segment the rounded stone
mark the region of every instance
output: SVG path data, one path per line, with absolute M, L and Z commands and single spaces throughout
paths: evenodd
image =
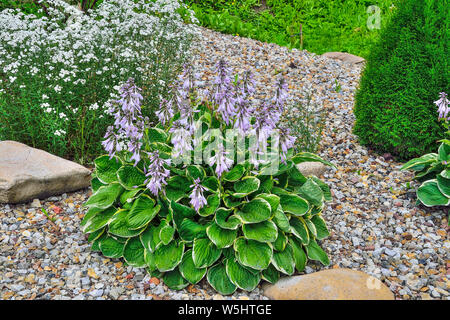
M 308 176 L 313 175 L 317 177 L 319 177 L 323 175 L 323 174 L 326 170 L 326 166 L 323 164 L 319 162 L 303 162 L 296 165 L 298 169 L 304 176 Z
M 394 294 L 379 280 L 363 272 L 343 268 L 341 269 L 331 269 L 321 271 L 311 274 L 290 277 L 280 279 L 276 284 L 264 286 L 264 295 L 274 300 L 394 300 Z

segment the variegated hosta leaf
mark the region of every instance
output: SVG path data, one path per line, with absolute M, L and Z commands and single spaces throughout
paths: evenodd
M 196 214 L 195 210 L 190 207 L 174 202 L 176 201 L 171 201 L 170 207 L 172 211 L 173 215 L 173 219 L 177 228 L 179 228 L 184 219 L 188 219 L 193 218 Z
M 147 195 L 141 195 L 134 203 L 127 217 L 127 222 L 129 226 L 132 230 L 138 229 L 143 227 L 151 221 L 158 213 L 160 209 L 160 205 L 155 206 L 155 201 Z
M 320 261 L 323 265 L 328 266 L 330 263 L 329 259 L 327 255 L 323 249 L 318 245 L 314 239 L 310 239 L 309 244 L 305 246 L 307 254 L 307 255 L 309 259 L 314 260 Z
M 112 183 L 108 185 L 100 187 L 88 200 L 85 204 L 85 206 L 90 207 L 94 207 L 98 208 L 103 209 L 113 206 L 113 205 L 124 190 L 119 183 Z
M 154 253 L 154 260 L 156 266 L 160 272 L 165 272 L 174 270 L 179 264 L 182 260 L 183 255 L 185 246 L 183 242 L 177 242 L 176 240 L 172 240 L 169 244 L 165 245 L 164 244 L 160 244 Z
M 296 238 L 291 236 L 290 238 L 289 236 L 289 244 L 291 245 L 293 258 L 294 258 L 296 268 L 298 272 L 302 272 L 305 269 L 306 265 L 308 259 L 306 254 L 303 249 L 303 247 L 300 241 Z
M 243 175 L 245 171 L 245 169 L 244 165 L 240 164 L 238 164 L 231 169 L 231 170 L 225 173 L 224 174 L 223 178 L 225 181 L 232 182 L 238 181 Z
M 218 260 L 221 255 L 222 251 L 221 249 L 217 248 L 217 246 L 207 238 L 201 239 L 195 239 L 194 242 L 192 254 L 194 263 L 197 268 L 203 268 L 208 267 L 214 264 Z
M 190 185 L 192 184 L 190 179 L 179 175 L 176 175 L 167 180 L 167 184 L 165 189 L 167 198 L 176 202 L 177 202 L 183 198 L 187 197 L 191 191 Z
M 100 241 L 99 246 L 101 250 L 103 255 L 109 258 L 118 258 L 122 257 L 124 249 L 125 243 L 119 241 L 110 236 L 104 238 Z
M 276 239 L 273 243 L 273 246 L 274 250 L 279 251 L 283 251 L 285 248 L 288 241 L 288 239 L 284 232 L 280 230 L 278 230 L 278 234 Z
M 241 237 L 235 240 L 234 247 L 236 257 L 240 264 L 251 268 L 257 270 L 262 270 L 266 269 L 269 265 L 272 257 L 273 252 L 272 248 L 269 244 L 256 241 L 257 240 L 248 240 Z
M 161 243 L 160 234 L 161 229 L 168 224 L 166 220 L 162 220 L 158 226 L 154 226 L 150 224 L 140 235 L 140 237 L 141 241 L 145 248 L 151 252 L 154 252 Z
M 291 246 L 288 244 L 283 251 L 274 251 L 271 261 L 273 266 L 279 271 L 283 273 L 288 275 L 292 275 L 294 273 L 295 269 L 295 261 L 293 257 L 293 252 Z
M 274 221 L 278 228 L 285 232 L 290 232 L 290 226 L 289 219 L 285 214 L 281 208 L 281 206 L 278 206 L 278 207 L 274 214 L 273 221 Z
M 237 229 L 233 230 L 228 229 L 224 229 L 220 227 L 215 223 L 212 223 L 206 230 L 207 235 L 210 240 L 219 248 L 226 248 L 232 246 L 235 239 L 236 239 L 237 235 Z
M 418 188 L 417 193 L 418 198 L 425 206 L 432 207 L 430 206 L 449 205 L 450 203 L 450 199 L 443 194 L 440 190 L 438 186 L 438 180 L 434 179 L 433 180 L 429 180 L 425 182 Z
M 207 271 L 207 268 L 197 268 L 194 263 L 193 261 L 192 254 L 192 249 L 189 249 L 184 253 L 182 261 L 179 265 L 178 268 L 182 276 L 188 281 L 193 284 L 197 284 L 205 275 Z
M 306 245 L 309 243 L 310 239 L 309 233 L 306 224 L 303 219 L 300 218 L 302 217 L 292 217 L 290 221 L 291 229 L 290 229 L 293 234 L 301 240 L 302 244 Z
M 243 266 L 233 259 L 226 259 L 226 273 L 231 282 L 240 289 L 248 291 L 252 291 L 256 288 L 259 283 L 261 278 L 261 274 L 257 271 L 247 267 Z
M 123 165 L 117 172 L 117 177 L 119 182 L 122 186 L 124 188 L 127 190 L 132 190 L 139 186 L 143 185 L 147 178 L 146 178 L 145 174 L 141 170 L 136 167 L 129 165 Z
M 309 177 L 317 184 L 318 184 L 322 191 L 324 196 L 324 200 L 327 201 L 332 201 L 332 198 L 330 189 L 328 185 L 320 179 L 315 176 L 314 176 Z
M 202 225 L 189 219 L 184 219 L 180 226 L 178 228 L 178 232 L 180 236 L 181 239 L 189 242 L 194 241 L 195 238 L 202 238 L 206 237 L 206 231 L 207 225 Z
M 135 230 L 131 229 L 127 221 L 127 217 L 129 213 L 129 210 L 121 209 L 113 216 L 109 225 L 109 233 L 121 237 L 128 238 L 137 236 L 144 231 L 145 227 L 138 229 Z
M 206 175 L 205 171 L 201 166 L 197 165 L 191 165 L 186 168 L 187 173 L 193 180 L 198 179 L 203 180 Z
M 189 285 L 189 282 L 185 279 L 183 277 L 180 272 L 177 267 L 177 269 L 170 271 L 165 273 L 163 277 L 164 284 L 166 284 L 170 289 L 175 290 L 181 290 Z
M 418 158 L 413 159 L 404 164 L 401 168 L 401 170 L 411 170 L 418 171 L 423 170 L 426 165 L 429 165 L 437 162 L 438 160 L 438 154 L 434 153 L 429 153 L 431 154 L 426 154 Z
M 450 179 L 445 178 L 441 175 L 437 175 L 437 179 L 438 187 L 441 193 L 447 197 L 450 198 Z
M 92 212 L 96 213 L 91 215 L 88 220 L 83 220 L 83 222 L 82 231 L 86 233 L 91 233 L 100 229 L 109 224 L 113 217 L 117 211 L 114 207 L 110 207 L 105 210 L 97 209 L 100 210 L 96 212 L 91 209 L 87 212 Z
M 122 165 L 121 161 L 115 157 L 110 158 L 107 154 L 103 156 L 101 156 L 94 160 L 96 170 L 95 171 L 98 179 L 104 184 L 109 184 L 118 181 L 117 174 L 116 174 Z
M 441 161 L 449 162 L 450 160 L 450 145 L 443 143 L 442 143 L 439 148 L 438 151 L 438 160 Z
M 219 206 L 220 204 L 220 199 L 218 195 L 216 194 L 212 194 L 207 197 L 207 202 L 206 206 L 202 207 L 199 211 L 199 215 L 206 217 L 207 216 L 213 215 Z
M 235 193 L 232 195 L 236 198 L 242 198 L 258 190 L 260 185 L 260 181 L 257 177 L 247 176 L 234 183 L 233 188 L 234 186 Z
M 135 267 L 142 267 L 146 266 L 146 262 L 144 257 L 144 253 L 145 249 L 140 240 L 139 237 L 134 237 L 129 239 L 128 239 L 124 247 L 123 252 L 123 256 L 128 265 Z
M 307 213 L 310 208 L 308 202 L 304 199 L 296 195 L 292 194 L 284 194 L 280 195 L 280 202 L 282 209 L 285 213 L 290 213 L 297 216 L 301 216 Z
M 228 276 L 226 272 L 226 267 L 222 262 L 216 265 L 209 268 L 207 276 L 207 279 L 211 286 L 218 292 L 223 295 L 229 295 L 235 292 L 237 288 L 235 284 L 232 283 Z
M 296 164 L 304 162 L 320 162 L 329 166 L 335 167 L 331 162 L 327 161 L 316 155 L 312 153 L 306 152 L 300 152 L 292 158 L 292 161 Z
M 236 216 L 244 223 L 256 223 L 264 221 L 269 219 L 271 215 L 271 209 L 270 204 L 265 200 L 260 198 L 256 198 L 245 204 L 236 212 Z
M 235 230 L 240 226 L 241 222 L 238 218 L 238 217 L 232 214 L 234 210 L 231 210 L 223 208 L 219 208 L 216 212 L 215 219 L 216 222 L 221 228 L 226 229 Z
M 330 234 L 326 226 L 325 220 L 319 215 L 314 215 L 310 220 L 314 225 L 316 229 L 317 232 L 316 237 L 319 240 L 321 240 L 329 236 Z
M 280 272 L 271 264 L 268 268 L 262 271 L 262 278 L 267 281 L 273 284 L 274 284 L 279 280 L 280 276 Z
M 275 223 L 271 221 L 263 221 L 263 222 L 251 224 L 243 224 L 242 229 L 243 233 L 246 239 L 250 239 L 255 240 L 261 242 L 268 242 L 270 243 L 276 240 L 278 235 L 278 231 Z
M 308 178 L 306 182 L 298 189 L 297 190 L 300 196 L 307 200 L 310 204 L 320 207 L 323 205 L 324 199 L 324 195 L 322 190 L 318 184 L 312 179 Z
M 280 198 L 276 195 L 272 194 L 262 193 L 263 194 L 259 194 L 256 198 L 261 198 L 265 200 L 269 203 L 271 207 L 271 211 L 274 212 L 278 207 L 280 203 Z
M 171 226 L 168 224 L 161 228 L 160 233 L 160 237 L 162 244 L 166 245 L 170 243 L 171 242 L 173 238 L 175 233 L 175 229 Z

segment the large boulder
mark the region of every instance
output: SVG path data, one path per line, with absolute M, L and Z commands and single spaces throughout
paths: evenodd
M 394 296 L 387 286 L 379 280 L 360 271 L 351 270 L 342 268 L 343 269 L 329 269 L 310 274 L 290 277 L 280 279 L 276 284 L 264 286 L 264 294 L 271 299 L 278 300 L 395 300 Z
M 10 141 L 0 141 L 0 203 L 20 203 L 32 200 L 36 198 L 43 198 L 54 195 L 65 193 L 88 187 L 90 183 L 90 170 L 76 163 L 63 159 L 41 150 L 29 147 L 21 143 Z

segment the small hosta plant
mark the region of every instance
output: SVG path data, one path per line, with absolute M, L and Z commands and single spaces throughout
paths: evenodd
M 88 233 L 93 248 L 112 258 L 123 258 L 129 266 L 146 268 L 151 275 L 163 278 L 165 284 L 173 289 L 180 289 L 206 278 L 213 288 L 224 295 L 232 294 L 237 288 L 249 291 L 255 289 L 261 279 L 274 283 L 282 274 L 289 275 L 304 269 L 309 258 L 328 265 L 330 260 L 317 242 L 330 235 L 321 214 L 325 201 L 332 199 L 327 184 L 313 176 L 305 177 L 295 165 L 306 160 L 332 164 L 311 153 L 304 152 L 293 155 L 292 149 L 295 139 L 279 122 L 287 96 L 285 82 L 281 78 L 275 97 L 259 106 L 253 106 L 250 102 L 254 87 L 250 72 L 231 79 L 226 65 L 222 60 L 218 66 L 218 74 L 209 92 L 199 92 L 196 85 L 198 76 L 187 66 L 179 87 L 172 87 L 172 99 L 163 102 L 158 113 L 160 124 L 151 128 L 140 111 L 141 93 L 131 79 L 121 88 L 121 97 L 114 110 L 115 123 L 107 132 L 103 145 L 109 154 L 95 159 L 95 176 L 92 181 L 93 195 L 85 204 L 89 209 L 81 224 L 84 232 Z
M 428 207 L 439 206 L 450 206 L 450 140 L 449 139 L 442 140 L 437 153 L 432 153 L 426 154 L 418 158 L 412 159 L 402 166 L 401 170 L 412 170 L 415 174 L 415 179 L 422 183 L 417 190 L 418 201 Z M 447 130 L 447 135 L 450 133 L 448 120 L 449 120 L 448 114 L 450 110 L 446 92 L 441 92 L 440 99 L 434 102 L 438 107 L 439 119 L 443 121 L 444 125 Z

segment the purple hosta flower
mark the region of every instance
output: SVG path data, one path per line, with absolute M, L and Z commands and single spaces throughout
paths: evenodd
M 210 166 L 216 165 L 216 167 L 215 171 L 219 178 L 222 174 L 222 173 L 229 170 L 233 164 L 233 160 L 226 157 L 227 153 L 228 154 L 224 149 L 223 145 L 221 144 L 215 152 L 215 155 L 210 158 L 208 162 Z
M 166 125 L 174 115 L 173 100 L 174 99 L 170 99 L 168 102 L 166 99 L 162 99 L 160 106 L 160 108 L 156 113 L 156 115 L 162 125 Z
M 444 118 L 447 119 L 447 116 L 450 110 L 449 105 L 449 100 L 447 99 L 447 95 L 445 92 L 441 92 L 440 95 L 440 99 L 434 102 L 438 107 L 439 116 L 439 120 L 440 119 Z
M 284 77 L 280 77 L 280 78 L 277 83 L 276 90 L 276 94 L 273 100 L 274 107 L 275 107 L 280 114 L 284 111 L 284 106 L 288 97 L 288 87 L 286 81 Z
M 115 101 L 121 106 L 115 117 L 116 119 L 116 127 L 120 127 L 125 132 L 127 136 L 131 134 L 130 132 L 133 126 L 133 122 L 138 120 L 142 118 L 141 109 L 141 105 L 143 98 L 140 93 L 141 89 L 136 86 L 132 77 L 120 88 L 120 94 L 121 98 L 119 100 Z
M 253 78 L 253 73 L 252 75 L 251 71 L 245 71 L 244 73 L 243 80 L 243 84 L 241 88 L 242 95 L 245 97 L 251 96 L 255 91 L 255 82 Z
M 206 189 L 202 186 L 200 184 L 200 179 L 198 178 L 194 180 L 194 184 L 189 187 L 193 188 L 192 192 L 189 196 L 190 200 L 191 199 L 190 203 L 194 208 L 197 212 L 203 207 L 207 204 L 207 201 L 203 194 L 203 193 Z
M 250 128 L 250 123 L 251 117 L 255 109 L 251 107 L 248 98 L 254 91 L 254 84 L 251 73 L 249 71 L 245 71 L 242 87 L 236 90 L 237 96 L 235 101 L 236 115 L 235 119 L 234 128 L 240 129 L 241 133 L 247 132 Z
M 170 170 L 166 169 L 164 165 L 170 165 L 170 159 L 165 160 L 159 157 L 159 151 L 154 151 L 153 153 L 149 153 L 150 159 L 150 164 L 147 170 L 146 177 L 148 178 L 145 182 L 147 188 L 151 191 L 153 195 L 157 196 L 160 190 L 162 190 L 163 186 L 167 185 L 166 179 L 170 176 Z
M 176 120 L 168 132 L 172 133 L 171 142 L 174 147 L 172 151 L 172 157 L 177 158 L 184 155 L 193 150 L 192 144 L 191 143 L 192 137 L 189 129 L 185 123 L 179 120 Z
M 292 148 L 294 145 L 296 139 L 297 138 L 290 135 L 290 130 L 291 129 L 283 127 L 279 129 L 280 138 L 281 152 L 281 162 L 286 163 L 287 156 L 288 150 Z
M 183 74 L 179 77 L 182 82 L 178 90 L 180 94 L 180 96 L 184 99 L 189 99 L 191 95 L 192 95 L 199 83 L 198 78 L 199 80 L 200 74 L 198 73 L 194 73 L 192 66 L 190 65 L 185 64 L 184 66 L 184 70 Z
M 114 131 L 114 127 L 113 126 L 109 126 L 106 133 L 104 137 L 106 140 L 103 141 L 102 144 L 104 148 L 108 153 L 110 157 L 111 160 L 113 156 L 114 156 L 116 152 L 120 152 L 122 149 L 120 145 L 118 136 L 117 135 Z
M 227 125 L 229 124 L 230 120 L 235 114 L 235 102 L 232 85 L 232 82 L 229 76 L 230 71 L 226 64 L 224 60 L 220 60 L 217 66 L 218 77 L 216 77 L 214 82 L 215 86 L 212 99 L 217 106 L 217 112 L 219 112 Z

